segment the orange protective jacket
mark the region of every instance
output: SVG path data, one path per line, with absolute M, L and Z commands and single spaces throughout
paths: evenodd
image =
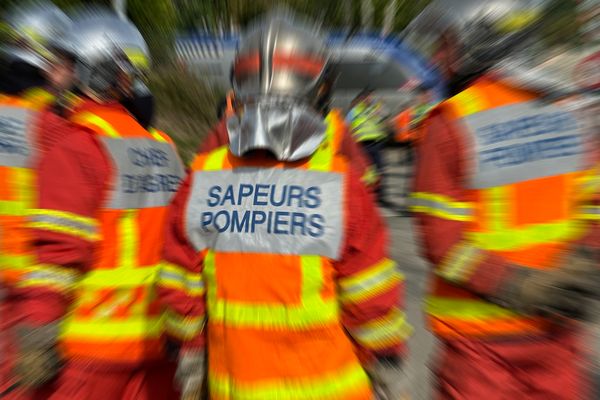
M 597 246 L 598 233 L 592 221 L 597 219 L 596 197 L 598 172 L 585 135 L 578 127 L 577 117 L 558 106 L 539 101 L 535 94 L 514 88 L 492 78 L 486 77 L 439 105 L 426 122 L 426 134 L 419 148 L 415 185 L 411 201 L 420 235 L 423 255 L 434 265 L 435 277 L 427 307 L 434 332 L 443 338 L 520 336 L 537 334 L 548 330 L 548 321 L 519 314 L 486 301 L 482 296 L 492 295 L 501 285 L 512 277 L 512 265 L 534 268 L 554 268 L 560 263 L 560 258 L 574 242 Z
M 38 207 L 29 214 L 28 222 L 36 248 L 37 263 L 34 270 L 21 279 L 21 312 L 30 323 L 42 324 L 63 318 L 60 347 L 65 357 L 83 362 L 110 365 L 135 365 L 163 358 L 163 317 L 154 292 L 154 286 L 159 266 L 167 204 L 176 191 L 183 176 L 183 169 L 170 139 L 162 133 L 144 130 L 121 105 L 101 105 L 85 100 L 75 111 L 71 118 L 73 124 L 67 137 L 55 145 L 43 158 L 38 169 L 39 179 Z
M 167 326 L 171 335 L 182 340 L 186 348 L 208 348 L 208 378 L 212 399 L 262 398 L 371 399 L 368 381 L 358 358 L 401 354 L 408 329 L 402 311 L 402 278 L 392 261 L 387 258 L 387 231 L 370 197 L 354 170 L 326 144 L 309 159 L 293 163 L 280 163 L 268 158 L 236 158 L 224 147 L 199 155 L 192 164 L 192 170 L 171 205 L 159 291 L 168 312 Z

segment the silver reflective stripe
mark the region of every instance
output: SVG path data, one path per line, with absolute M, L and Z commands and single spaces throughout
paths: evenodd
M 437 201 L 433 199 L 417 198 L 411 197 L 409 200 L 409 207 L 424 207 L 430 209 L 434 209 L 446 214 L 450 214 L 456 216 L 468 217 L 473 215 L 473 211 L 472 207 L 468 206 L 459 206 L 451 204 L 447 202 L 443 202 Z
M 376 287 L 385 282 L 389 282 L 401 277 L 400 273 L 396 269 L 396 265 L 393 263 L 389 263 L 389 268 L 384 269 L 369 278 L 354 284 L 346 285 L 342 284 L 340 285 L 344 296 L 350 296 L 355 295 L 373 290 L 374 287 Z
M 571 113 L 559 107 L 537 101 L 531 101 L 496 108 L 473 114 L 463 118 L 473 146 L 473 167 L 467 183 L 470 188 L 485 188 L 503 185 L 582 170 L 585 166 L 585 159 L 584 132 L 575 116 Z
M 32 121 L 37 112 L 23 107 L 5 106 L 0 106 L 0 165 L 11 167 L 31 167 L 35 153 L 35 148 L 32 135 L 33 127 Z
M 176 282 L 182 285 L 186 288 L 191 290 L 193 289 L 200 290 L 204 289 L 204 283 L 202 279 L 198 276 L 198 278 L 193 280 L 187 278 L 186 276 L 172 272 L 162 270 L 159 274 L 159 281 L 164 282 L 170 281 L 171 282 Z
M 343 226 L 343 212 L 340 200 L 343 196 L 342 175 L 337 173 L 275 168 L 238 168 L 233 170 L 195 172 L 186 212 L 186 231 L 192 243 L 198 251 L 209 248 L 214 250 L 226 252 L 317 255 L 338 259 L 340 255 Z
M 184 175 L 184 168 L 176 152 L 171 144 L 154 140 L 149 138 L 131 138 L 123 139 L 102 137 L 101 139 L 112 159 L 114 168 L 114 182 L 109 199 L 105 207 L 109 209 L 137 209 L 164 206 L 168 204 L 177 190 Z
M 91 235 L 94 235 L 98 233 L 97 225 L 87 223 L 80 221 L 76 221 L 71 219 L 47 215 L 34 215 L 29 218 L 29 220 L 34 223 L 48 223 L 54 225 L 58 225 L 62 227 L 70 228 L 85 232 Z

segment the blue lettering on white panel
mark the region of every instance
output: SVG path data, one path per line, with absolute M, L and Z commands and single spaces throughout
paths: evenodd
M 485 188 L 549 176 L 558 175 L 583 169 L 586 156 L 585 139 L 576 119 L 571 113 L 556 106 L 532 101 L 492 109 L 470 115 L 464 118 L 474 149 L 468 183 L 471 188 Z
M 239 168 L 233 171 L 200 171 L 195 173 L 186 215 L 186 229 L 192 242 L 198 250 L 210 248 L 220 251 L 280 253 L 287 254 L 314 254 L 335 258 L 339 256 L 342 227 L 342 214 L 339 196 L 342 191 L 342 176 L 336 173 L 286 169 L 271 169 Z

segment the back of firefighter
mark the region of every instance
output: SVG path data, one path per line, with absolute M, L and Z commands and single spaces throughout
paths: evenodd
M 177 189 L 183 174 L 183 168 L 170 139 L 160 132 L 144 129 L 121 103 L 132 91 L 132 85 L 149 63 L 146 45 L 137 29 L 129 22 L 108 11 L 96 10 L 77 16 L 70 30 L 69 39 L 76 56 L 77 84 L 82 99 L 70 116 L 73 128 L 66 138 L 55 144 L 40 161 L 38 207 L 29 214 L 28 225 L 32 232 L 37 255 L 35 269 L 21 278 L 20 286 L 25 289 L 20 299 L 19 310 L 26 318 L 16 330 L 28 342 L 20 350 L 19 364 L 23 373 L 38 377 L 37 384 L 54 379 L 35 393 L 38 399 L 160 399 L 175 398 L 172 380 L 175 368 L 166 359 L 163 334 L 163 318 L 154 290 L 158 272 L 167 204 Z
M 2 19 L 7 28 L 6 37 L 0 47 L 0 128 L 2 147 L 0 154 L 0 185 L 2 189 L 0 196 L 0 351 L 2 358 L 0 368 L 0 397 L 25 399 L 26 395 L 13 375 L 15 350 L 18 338 L 13 335 L 13 329 L 20 319 L 20 315 L 16 312 L 15 301 L 18 290 L 18 276 L 31 267 L 32 259 L 29 236 L 24 228 L 26 212 L 34 206 L 36 178 L 34 168 L 41 155 L 62 133 L 65 123 L 55 112 L 55 93 L 60 98 L 72 79 L 72 64 L 51 43 L 54 38 L 60 36 L 68 27 L 69 19 L 51 3 L 36 2 L 10 9 Z M 46 126 L 56 126 L 57 137 L 49 137 L 42 129 Z
M 355 141 L 359 143 L 369 158 L 372 165 L 374 165 L 378 176 L 379 184 L 377 188 L 378 199 L 383 200 L 383 184 L 382 186 L 384 162 L 382 152 L 384 148 L 387 137 L 386 125 L 383 122 L 381 103 L 374 101 L 371 89 L 365 89 L 353 100 L 351 108 L 346 117 L 348 123 Z
M 406 382 L 402 372 L 402 358 L 408 329 L 401 307 L 402 278 L 387 255 L 387 231 L 359 177 L 342 156 L 338 156 L 326 138 L 343 128 L 338 118 L 323 118 L 316 106 L 315 97 L 328 59 L 323 41 L 310 26 L 301 25 L 289 16 L 277 15 L 255 25 L 243 37 L 234 64 L 234 89 L 244 111 L 226 122 L 231 144 L 198 155 L 170 210 L 160 287 L 161 296 L 168 309 L 168 332 L 183 341 L 177 377 L 185 396 L 200 390 L 206 372 L 211 399 L 373 399 L 372 387 L 394 400 L 402 397 Z M 265 124 L 255 124 L 259 117 Z
M 447 2 L 434 2 L 413 26 L 429 35 L 433 32 L 460 41 L 443 43 L 440 47 L 446 52 L 441 66 L 452 82 L 453 95 L 434 109 L 425 123 L 425 137 L 419 147 L 415 188 L 412 199 L 425 257 L 433 264 L 435 276 L 427 306 L 431 328 L 442 342 L 437 367 L 437 399 L 590 399 L 582 363 L 584 348 L 579 338 L 583 321 L 591 315 L 591 296 L 600 290 L 600 271 L 594 256 L 598 248 L 598 232 L 588 219 L 596 219 L 597 169 L 587 147 L 589 143 L 576 116 L 565 109 L 544 100 L 546 87 L 515 85 L 514 81 L 494 67 L 521 45 L 527 45 L 548 11 L 543 3 L 511 2 L 486 2 L 457 0 L 449 7 Z M 446 21 L 434 26 L 430 21 Z M 458 15 L 447 14 L 448 7 Z

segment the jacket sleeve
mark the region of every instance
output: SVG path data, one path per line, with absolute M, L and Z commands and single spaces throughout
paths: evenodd
M 205 290 L 202 275 L 203 264 L 201 255 L 195 251 L 187 238 L 184 225 L 185 209 L 189 196 L 192 175 L 188 175 L 173 200 L 168 211 L 162 264 L 157 288 L 159 299 L 167 313 L 166 326 L 168 336 L 182 344 L 184 348 L 203 348 L 205 341 L 204 336 L 205 314 Z
M 375 166 L 370 163 L 361 147 L 352 136 L 351 131 L 346 124 L 340 143 L 339 153 L 347 158 L 350 162 L 352 166 L 360 176 L 363 183 L 369 187 L 377 183 L 378 178 Z
M 97 215 L 104 183 L 108 173 L 108 166 L 103 154 L 92 137 L 88 132 L 74 129 L 44 154 L 37 169 L 38 181 L 38 195 L 37 208 L 29 211 L 27 224 L 34 248 L 34 263 L 24 275 L 19 283 L 20 299 L 20 314 L 31 324 L 44 324 L 59 319 L 65 315 L 70 302 L 73 287 L 82 272 L 89 268 L 94 242 L 99 238 Z
M 226 121 L 223 117 L 209 133 L 199 147 L 198 153 L 207 153 L 229 143 L 229 139 L 226 126 Z
M 388 231 L 382 220 L 372 199 L 356 173 L 352 172 L 349 177 L 346 189 L 348 201 L 346 211 L 346 241 L 342 257 L 336 265 L 339 301 L 341 305 L 343 325 L 356 344 L 359 354 L 367 357 L 378 356 L 403 355 L 405 348 L 404 344 L 412 329 L 407 323 L 403 310 L 404 296 L 404 278 L 397 269 L 396 264 L 388 256 Z

